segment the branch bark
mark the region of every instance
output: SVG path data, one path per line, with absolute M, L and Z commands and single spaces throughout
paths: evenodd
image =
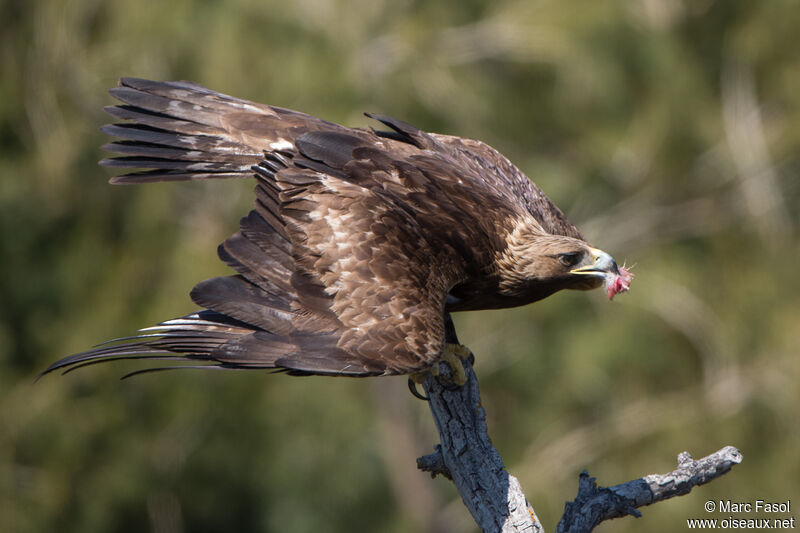
M 459 492 L 464 503 L 481 529 L 487 531 L 543 533 L 543 529 L 533 509 L 527 501 L 518 480 L 507 472 L 498 453 L 491 443 L 487 429 L 484 410 L 481 405 L 478 384 L 470 362 L 465 360 L 464 365 L 468 383 L 461 387 L 455 387 L 443 377 L 449 374 L 449 368 L 442 364 L 440 372 L 441 380 L 430 375 L 423 384 L 441 441 L 434 453 L 417 459 L 418 468 L 434 475 L 440 474 L 452 480 Z
M 544 529 L 526 498 L 517 479 L 506 471 L 501 458 L 490 440 L 477 380 L 470 360 L 464 360 L 467 383 L 459 388 L 450 383 L 450 368 L 441 363 L 439 376 L 428 376 L 423 385 L 441 441 L 432 454 L 417 458 L 418 468 L 434 476 L 442 475 L 453 481 L 465 505 L 482 531 L 543 533 Z M 736 447 L 728 446 L 700 460 L 694 460 L 686 451 L 678 455 L 678 469 L 666 474 L 655 474 L 610 487 L 598 487 L 586 471 L 580 475 L 578 495 L 575 500 L 566 504 L 564 513 L 556 529 L 557 533 L 575 533 L 590 532 L 603 521 L 628 515 L 641 516 L 637 508 L 688 493 L 692 488 L 709 482 L 726 473 L 743 459 Z M 459 342 L 448 316 L 448 342 Z
M 700 460 L 693 460 L 688 451 L 678 455 L 678 469 L 666 474 L 652 474 L 626 483 L 605 488 L 597 486 L 594 479 L 585 471 L 580 474 L 578 494 L 575 500 L 566 504 L 564 514 L 556 529 L 556 533 L 579 533 L 591 531 L 603 521 L 628 515 L 639 517 L 641 513 L 637 508 L 689 493 L 693 487 L 705 484 L 728 472 L 732 466 L 741 462 L 743 455 L 733 446 L 727 446 Z

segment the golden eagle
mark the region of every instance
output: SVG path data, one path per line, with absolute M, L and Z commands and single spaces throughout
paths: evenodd
M 632 275 L 606 253 L 591 246 L 541 190 L 500 153 L 482 142 L 426 132 L 386 116 L 367 114 L 389 130 L 353 129 L 298 112 L 230 97 L 189 82 L 159 82 L 124 77 L 110 93 L 124 104 L 106 108 L 111 115 L 129 122 L 105 126 L 102 131 L 119 139 L 103 147 L 121 156 L 101 161 L 105 166 L 146 169 L 110 179 L 117 184 L 256 177 L 255 208 L 240 221 L 240 230 L 219 246 L 218 254 L 238 275 L 203 280 L 191 292 L 191 299 L 204 310 L 141 330 L 140 334 L 62 359 L 45 370 L 70 369 L 98 362 L 125 359 L 176 360 L 184 366 L 282 370 L 292 374 L 368 376 L 418 373 L 429 369 L 441 359 L 445 350 L 445 315 L 452 311 L 506 308 L 534 302 L 563 289 L 589 290 L 604 285 L 610 297 L 628 289 Z

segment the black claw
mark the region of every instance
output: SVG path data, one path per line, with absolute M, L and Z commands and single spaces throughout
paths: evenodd
M 426 401 L 430 401 L 430 398 L 420 393 L 417 387 L 417 383 L 412 379 L 408 377 L 408 386 L 410 391 L 412 395 L 421 400 Z

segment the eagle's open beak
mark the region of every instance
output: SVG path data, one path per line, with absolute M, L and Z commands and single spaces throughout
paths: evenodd
M 623 267 L 619 267 L 614 259 L 607 253 L 597 249 L 591 248 L 590 250 L 593 260 L 593 264 L 580 267 L 569 271 L 573 274 L 598 276 L 603 279 L 609 298 L 612 299 L 617 294 L 621 292 L 627 292 L 633 276 L 630 272 Z

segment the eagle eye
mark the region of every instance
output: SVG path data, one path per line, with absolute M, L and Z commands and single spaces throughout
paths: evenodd
M 583 252 L 570 252 L 566 253 L 558 254 L 558 259 L 561 264 L 566 267 L 572 267 L 580 263 L 583 257 Z

